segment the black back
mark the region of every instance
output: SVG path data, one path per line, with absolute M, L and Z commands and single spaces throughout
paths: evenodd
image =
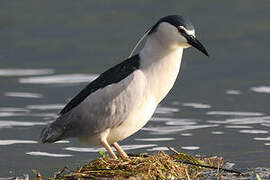
M 140 58 L 138 54 L 134 56 L 109 69 L 100 75 L 98 78 L 91 82 L 78 94 L 61 110 L 60 114 L 62 115 L 68 112 L 79 104 L 92 93 L 99 89 L 101 89 L 111 84 L 120 82 L 122 80 L 128 76 L 137 69 L 139 69 L 140 65 Z

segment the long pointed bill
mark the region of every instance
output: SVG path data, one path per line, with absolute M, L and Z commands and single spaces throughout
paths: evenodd
M 191 35 L 187 35 L 189 36 L 186 36 L 188 43 L 189 44 L 197 49 L 203 53 L 207 56 L 209 56 L 208 52 L 207 51 L 203 45 L 193 36 Z

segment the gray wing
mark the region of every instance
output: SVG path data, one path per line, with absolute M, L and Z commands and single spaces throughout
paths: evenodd
M 88 96 L 92 93 L 99 89 L 101 89 L 111 84 L 117 83 L 124 79 L 137 69 L 139 69 L 140 65 L 140 57 L 137 53 L 137 55 L 131 57 L 109 69 L 100 75 L 98 78 L 91 82 L 79 93 L 61 110 L 60 114 L 65 114 L 78 105 Z
M 54 142 L 58 140 L 70 137 L 90 136 L 96 134 L 105 130 L 105 129 L 114 127 L 120 125 L 139 104 L 141 99 L 142 99 L 146 83 L 146 81 L 142 71 L 136 69 L 134 72 L 119 82 L 117 83 L 111 84 L 101 89 L 99 89 L 92 93 L 88 96 L 78 105 L 66 113 L 61 115 L 56 121 L 43 130 L 41 137 L 43 142 Z

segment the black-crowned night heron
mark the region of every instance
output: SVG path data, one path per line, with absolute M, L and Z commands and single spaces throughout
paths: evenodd
M 42 143 L 52 143 L 56 141 L 71 137 L 77 137 L 82 141 L 92 146 L 104 146 L 109 153 L 113 158 L 117 158 L 110 145 L 114 146 L 115 148 L 124 159 L 127 155 L 117 142 L 122 140 L 133 134 L 139 130 L 146 124 L 153 114 L 158 105 L 171 89 L 177 77 L 180 67 L 182 57 L 183 49 L 192 46 L 196 48 L 208 56 L 206 49 L 203 46 L 195 37 L 195 31 L 191 22 L 187 19 L 178 15 L 171 15 L 162 18 L 147 31 L 146 43 L 140 53 L 129 58 L 104 72 L 87 86 L 65 106 L 56 120 L 43 129 L 41 136 Z

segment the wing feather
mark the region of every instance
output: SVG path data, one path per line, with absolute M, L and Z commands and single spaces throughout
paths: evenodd
M 96 79 L 90 83 L 77 95 L 61 110 L 60 114 L 64 114 L 68 112 L 79 104 L 88 96 L 92 93 L 111 84 L 116 83 L 120 81 L 125 78 L 137 69 L 139 68 L 140 64 L 139 60 L 140 60 L 138 53 L 137 55 L 127 59 L 121 63 L 111 68 L 103 73 Z

